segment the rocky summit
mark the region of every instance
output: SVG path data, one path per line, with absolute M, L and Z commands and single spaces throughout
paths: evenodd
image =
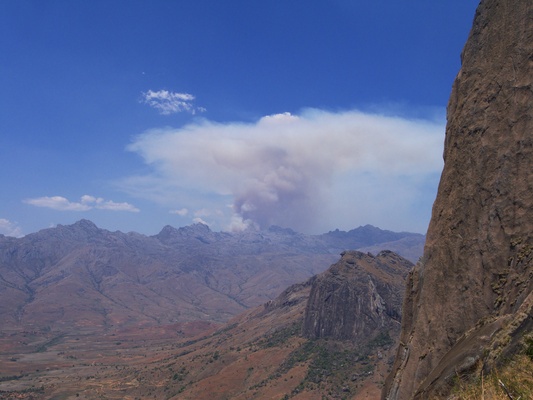
M 533 330 L 533 23 L 533 3 L 529 0 L 482 0 L 477 10 L 470 35 L 462 53 L 462 65 L 454 84 L 449 102 L 444 155 L 445 164 L 429 228 L 423 257 L 409 276 L 403 312 L 401 342 L 393 371 L 389 377 L 383 395 L 383 399 L 427 399 L 447 396 L 454 380 L 460 376 L 486 373 L 521 348 L 524 337 Z
M 390 251 L 382 251 L 377 256 L 367 253 L 352 251 L 343 253 L 341 260 L 324 272 L 312 279 L 312 285 L 303 325 L 303 335 L 311 339 L 330 338 L 341 340 L 349 340 L 360 343 L 370 339 L 379 334 L 389 334 L 393 337 L 399 336 L 401 308 L 406 277 L 413 264 Z

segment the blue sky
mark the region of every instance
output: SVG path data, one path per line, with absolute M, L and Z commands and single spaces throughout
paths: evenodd
M 0 233 L 19 236 L 58 224 L 69 224 L 86 217 L 105 229 L 155 234 L 165 225 L 181 226 L 203 221 L 218 231 L 276 224 L 312 234 L 339 228 L 348 230 L 367 223 L 387 229 L 426 232 L 441 169 L 446 105 L 478 1 L 472 0 L 422 1 L 293 0 L 252 1 L 178 0 L 4 0 L 0 2 L 0 178 L 4 186 L 0 196 Z

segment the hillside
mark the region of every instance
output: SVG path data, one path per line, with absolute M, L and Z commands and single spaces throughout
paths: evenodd
M 400 313 L 401 296 L 405 278 L 412 264 L 394 253 L 385 251 L 375 256 L 358 252 L 345 252 L 340 260 L 320 275 L 290 287 L 273 300 L 239 315 L 218 329 L 206 330 L 194 337 L 202 328 L 191 324 L 184 328 L 168 327 L 165 331 L 157 330 L 118 332 L 100 337 L 77 335 L 61 335 L 44 338 L 29 332 L 23 337 L 32 351 L 16 355 L 16 348 L 9 351 L 10 361 L 5 364 L 0 389 L 5 395 L 31 398 L 130 399 L 141 398 L 210 400 L 235 399 L 282 399 L 319 400 L 327 398 L 376 399 L 391 364 L 400 328 L 397 318 Z M 318 336 L 310 326 L 345 326 L 342 317 L 333 322 L 329 311 L 332 307 L 357 320 L 365 321 L 363 325 L 352 324 L 348 335 L 322 330 Z M 347 302 L 345 294 L 348 290 L 351 294 Z

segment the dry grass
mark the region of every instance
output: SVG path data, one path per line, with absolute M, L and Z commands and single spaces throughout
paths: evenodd
M 474 384 L 470 383 L 458 382 L 457 389 L 452 398 L 456 400 L 533 400 L 533 360 L 526 355 L 517 355 L 503 367 L 487 376 L 482 376 Z

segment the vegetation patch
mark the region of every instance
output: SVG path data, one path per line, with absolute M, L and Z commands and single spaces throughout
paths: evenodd
M 268 379 L 276 379 L 289 372 L 292 368 L 301 363 L 307 363 L 307 371 L 303 380 L 294 388 L 290 394 L 286 394 L 284 398 L 291 398 L 305 391 L 319 391 L 340 399 L 352 397 L 356 390 L 358 382 L 372 374 L 374 366 L 369 357 L 370 348 L 379 343 L 389 343 L 385 338 L 380 338 L 373 346 L 355 347 L 350 343 L 320 339 L 307 341 L 288 355 L 277 371 Z
M 40 386 L 42 387 L 33 387 L 21 390 L 11 391 L 6 391 L 0 390 L 0 398 L 12 399 L 19 398 L 26 398 L 26 396 L 22 397 L 18 396 L 30 393 L 34 393 L 43 394 L 44 392 L 44 386 Z M 29 398 L 31 399 L 34 397 L 30 396 Z M 4 395 L 6 396 L 8 397 L 4 397 Z
M 15 375 L 11 376 L 0 376 L 0 382 L 4 382 L 9 381 L 18 380 L 24 377 L 26 375 Z
M 532 362 L 533 360 L 533 335 L 532 335 L 525 337 L 525 354 L 529 357 Z
M 489 376 L 480 376 L 472 383 L 458 381 L 455 388 L 452 399 L 457 400 L 476 400 L 481 399 L 504 400 L 533 399 L 533 359 L 527 354 L 520 354 L 515 356 L 504 366 L 501 369 L 493 371 Z
M 187 367 L 182 367 L 178 372 L 174 373 L 172 380 L 180 382 L 183 381 L 185 378 L 189 373 L 186 368 Z
M 277 330 L 271 334 L 263 338 L 257 342 L 257 346 L 262 349 L 277 347 L 283 344 L 290 338 L 296 336 L 300 334 L 300 323 L 296 323 L 288 327 Z
M 387 347 L 388 347 L 394 344 L 394 340 L 391 337 L 388 332 L 384 331 L 385 332 L 381 332 L 371 340 L 368 344 L 369 351 L 370 350 L 371 350 L 382 347 L 382 348 Z
M 61 334 L 53 338 L 38 346 L 35 351 L 36 353 L 45 352 L 48 348 L 58 344 L 65 335 Z
M 310 364 L 305 380 L 314 383 L 319 383 L 325 380 L 331 381 L 332 380 L 338 383 L 342 383 L 349 380 L 351 374 L 351 370 L 350 366 L 354 366 L 357 362 L 365 361 L 365 356 L 362 357 L 358 351 L 346 349 L 343 350 L 325 345 L 317 347 L 317 351 Z M 371 364 L 365 364 L 368 366 Z M 364 371 L 366 374 L 368 371 Z

